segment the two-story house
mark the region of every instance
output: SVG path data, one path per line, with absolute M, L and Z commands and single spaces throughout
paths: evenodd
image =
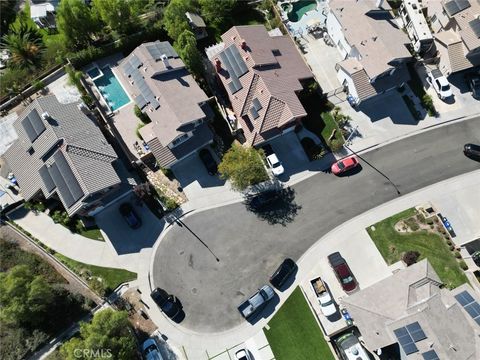
M 277 32 L 269 33 L 263 25 L 253 25 L 251 26 L 235 26 L 222 35 L 222 42 L 206 50 L 207 56 L 213 64 L 219 80 L 227 93 L 235 116 L 233 127 L 234 131 L 242 131 L 247 145 L 258 146 L 293 129 L 307 114 L 298 97 L 298 93 L 303 89 L 303 82 L 314 77 L 300 55 L 295 45 L 289 37 Z
M 140 110 L 150 118 L 151 122 L 140 129 L 140 134 L 149 147 L 161 167 L 168 168 L 194 153 L 200 148 L 212 142 L 214 138 L 208 122 L 213 114 L 207 102 L 209 98 L 196 82 L 170 43 L 157 41 L 140 45 L 119 64 L 119 79 L 128 93 Z
M 391 13 L 391 9 L 386 1 L 362 0 L 355 1 L 345 0 L 330 0 L 329 5 L 329 11 L 326 22 L 329 35 L 344 59 L 336 64 L 337 77 L 346 90 L 353 105 L 358 103 L 397 86 L 409 79 L 408 73 L 405 69 L 405 63 L 413 59 L 406 46 L 409 42 L 408 37 L 396 24 Z

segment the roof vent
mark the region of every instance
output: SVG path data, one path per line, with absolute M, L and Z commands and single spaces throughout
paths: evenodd
M 247 44 L 245 40 L 243 38 L 241 41 L 241 48 L 244 50 L 246 50 L 247 46 Z
M 166 68 L 170 68 L 169 60 L 168 59 L 167 55 L 163 54 L 161 55 L 161 59 L 165 67 Z
M 216 71 L 219 72 L 222 68 L 222 64 L 220 59 L 218 58 L 215 59 L 215 63 Z
M 43 120 L 47 120 L 51 117 L 50 116 L 48 112 L 43 112 L 41 115 L 41 116 Z

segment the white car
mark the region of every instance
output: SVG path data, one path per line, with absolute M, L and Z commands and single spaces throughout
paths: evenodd
M 433 88 L 436 92 L 439 98 L 443 100 L 453 96 L 453 94 L 449 82 L 439 69 L 435 69 L 427 74 L 427 81 L 431 84 Z
M 323 292 L 318 298 L 323 315 L 327 317 L 334 315 L 337 311 L 335 304 L 328 291 Z
M 272 171 L 275 176 L 279 176 L 283 174 L 284 173 L 284 169 L 276 154 L 273 153 L 273 154 L 266 156 L 267 162 Z
M 252 360 L 252 359 L 248 350 L 244 349 L 240 349 L 242 350 L 238 350 L 235 354 L 236 360 Z

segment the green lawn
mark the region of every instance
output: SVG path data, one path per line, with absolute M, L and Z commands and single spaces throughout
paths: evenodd
M 87 272 L 93 277 L 97 277 L 101 278 L 105 288 L 105 293 L 108 294 L 120 284 L 129 281 L 137 279 L 137 274 L 123 269 L 119 269 L 95 266 L 82 263 L 69 258 L 61 254 L 57 253 L 54 256 L 66 265 L 73 271 L 78 274 L 81 274 Z
M 268 324 L 270 329 L 263 329 L 267 338 L 276 360 L 325 360 L 334 359 L 330 349 L 308 305 L 300 288 L 298 286 L 277 313 Z
M 90 239 L 101 241 L 105 241 L 100 231 L 100 229 L 96 228 L 95 228 L 87 230 L 85 229 L 78 233 L 80 235 Z
M 407 234 L 403 233 L 399 233 L 394 229 L 394 225 L 402 219 L 415 215 L 415 209 L 411 208 L 374 224 L 375 232 L 368 226 L 367 231 L 385 260 L 388 264 L 392 264 L 400 260 L 404 252 L 412 250 L 420 252 L 420 259 L 427 258 L 443 282 L 450 288 L 454 288 L 466 282 L 467 278 L 458 263 L 453 254 L 448 248 L 443 238 L 438 235 L 422 231 Z

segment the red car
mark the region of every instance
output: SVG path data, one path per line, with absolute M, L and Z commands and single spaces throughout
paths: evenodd
M 358 284 L 345 259 L 341 256 L 339 252 L 336 252 L 329 255 L 328 258 L 330 265 L 333 269 L 337 278 L 341 284 L 343 289 L 347 294 L 353 292 L 358 288 Z
M 347 157 L 340 160 L 335 163 L 331 166 L 331 171 L 335 174 L 337 175 L 347 171 L 356 167 L 359 163 L 356 157 L 357 156 L 352 155 L 352 156 Z

